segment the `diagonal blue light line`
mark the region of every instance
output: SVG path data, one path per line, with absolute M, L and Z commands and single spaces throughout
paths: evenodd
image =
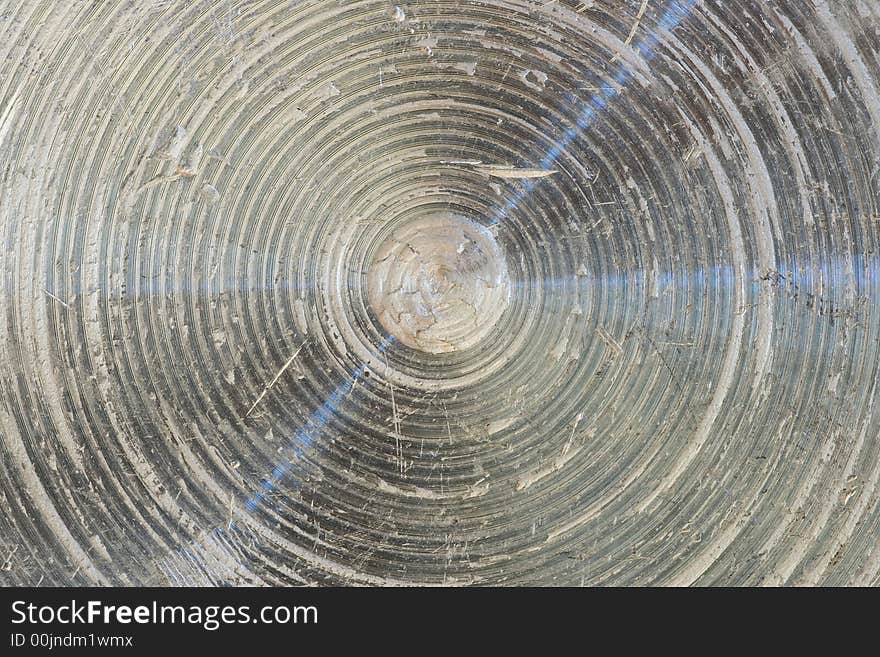
M 312 446 L 316 437 L 333 417 L 354 386 L 363 376 L 367 368 L 366 363 L 362 363 L 354 372 L 351 377 L 333 391 L 324 402 L 311 414 L 304 427 L 297 432 L 288 443 L 287 447 L 293 450 L 293 456 L 302 456 L 307 448 Z M 289 459 L 275 466 L 270 476 L 261 480 L 259 489 L 254 492 L 245 502 L 245 508 L 250 512 L 256 511 L 265 497 L 274 491 L 280 481 L 287 473 L 290 468 L 291 463 Z M 380 354 L 384 354 L 394 340 L 393 336 L 385 336 L 378 350 Z
M 616 86 L 610 85 L 603 86 L 600 91 L 589 98 L 578 115 L 573 126 L 566 131 L 560 140 L 551 147 L 540 163 L 540 169 L 550 169 L 565 149 L 581 134 L 594 123 L 598 116 L 608 108 L 610 102 L 619 95 L 619 89 L 631 82 L 634 76 L 631 70 L 623 64 L 619 64 L 617 69 L 611 77 Z M 657 25 L 660 31 L 669 31 L 679 26 L 684 19 L 695 7 L 697 0 L 672 0 Z M 515 208 L 536 185 L 535 179 L 528 179 L 514 192 L 512 197 L 489 221 L 489 226 L 495 226 Z M 639 39 L 633 47 L 650 63 L 656 55 L 656 48 L 659 44 L 659 38 L 652 32 Z
M 305 450 L 312 446 L 316 437 L 325 427 L 366 370 L 366 362 L 358 367 L 347 381 L 336 388 L 328 397 L 325 402 L 314 411 L 306 423 L 291 439 L 288 444 L 295 456 L 301 456 Z M 593 124 L 596 119 L 620 93 L 615 86 L 607 85 L 585 102 L 573 126 L 565 132 L 561 140 L 552 146 L 540 163 L 541 168 L 550 168 L 567 147 L 582 133 Z M 291 468 L 289 459 L 275 467 L 269 476 L 261 480 L 259 487 L 245 502 L 245 508 L 251 513 L 257 511 L 267 496 L 276 489 L 279 483 Z M 661 31 L 669 31 L 678 26 L 695 6 L 697 0 L 672 0 L 657 25 Z M 535 179 L 527 179 L 513 194 L 509 200 L 488 224 L 495 225 L 520 203 L 536 187 Z M 635 49 L 649 62 L 654 58 L 659 40 L 652 32 L 635 43 Z M 627 67 L 621 64 L 612 76 L 613 81 L 621 88 L 635 77 Z M 384 353 L 394 341 L 393 336 L 386 336 L 379 348 L 379 353 Z M 230 523 L 229 528 L 235 530 L 235 523 Z
M 362 364 L 345 383 L 336 388 L 322 405 L 313 412 L 303 429 L 299 430 L 290 441 L 294 454 L 298 456 L 313 444 L 315 438 L 335 414 L 340 404 L 363 375 L 366 365 Z M 541 168 L 548 168 L 554 163 L 565 148 L 582 132 L 591 125 L 597 115 L 605 110 L 618 93 L 617 88 L 608 84 L 586 103 L 576 122 L 577 129 L 568 130 L 561 141 L 553 146 L 541 162 Z M 290 460 L 276 466 L 271 475 L 261 481 L 260 486 L 245 502 L 246 509 L 250 512 L 256 511 L 267 495 L 271 494 L 290 468 Z M 661 30 L 668 31 L 679 25 L 688 12 L 693 8 L 697 0 L 673 0 L 657 24 Z M 536 186 L 534 179 L 528 179 L 517 189 L 504 207 L 501 216 L 496 216 L 491 225 L 496 224 L 523 200 Z M 650 35 L 641 39 L 635 47 L 649 61 L 653 59 L 657 38 Z M 633 73 L 622 63 L 612 77 L 617 86 L 623 86 L 633 79 Z M 393 336 L 386 336 L 379 350 L 382 354 L 393 341 Z

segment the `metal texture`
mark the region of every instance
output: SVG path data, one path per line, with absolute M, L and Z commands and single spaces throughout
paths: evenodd
M 879 584 L 880 580 L 880 408 L 880 254 L 880 4 L 874 0 L 673 0 L 153 1 L 68 2 L 1 0 L 0 10 L 0 584 L 543 584 Z

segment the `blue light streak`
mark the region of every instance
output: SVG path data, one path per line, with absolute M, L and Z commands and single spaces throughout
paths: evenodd
M 620 93 L 621 89 L 630 83 L 634 77 L 632 72 L 625 64 L 619 64 L 616 70 L 611 77 L 615 85 L 603 85 L 600 91 L 584 101 L 583 106 L 573 125 L 564 133 L 562 138 L 551 147 L 539 164 L 540 169 L 550 169 L 565 150 L 577 137 L 591 127 L 599 116 Z M 697 0 L 672 0 L 657 24 L 659 31 L 668 32 L 678 27 L 694 8 Z M 523 201 L 538 183 L 535 179 L 526 179 L 512 195 L 505 205 L 493 215 L 489 222 L 489 226 L 495 226 Z M 655 32 L 650 32 L 635 43 L 633 47 L 649 63 L 654 59 L 659 40 Z
M 604 85 L 599 93 L 586 100 L 574 124 L 564 134 L 561 140 L 552 146 L 540 163 L 540 167 L 546 169 L 551 167 L 570 144 L 594 123 L 597 118 L 620 93 L 619 89 L 628 84 L 634 77 L 629 68 L 621 64 L 611 77 L 615 85 Z M 292 451 L 291 457 L 299 457 L 314 444 L 315 440 L 337 411 L 367 369 L 365 363 L 359 366 L 348 380 L 333 391 L 322 405 L 315 410 L 302 428 L 291 438 L 287 447 Z M 291 467 L 292 459 L 288 458 L 274 468 L 270 475 L 261 480 L 259 486 L 243 504 L 249 513 L 254 513 L 263 506 L 268 495 L 276 489 Z M 679 26 L 696 5 L 696 0 L 672 0 L 657 24 L 658 31 L 667 32 Z M 527 179 L 512 195 L 505 205 L 489 221 L 490 226 L 496 225 L 533 191 L 537 183 L 534 179 Z M 646 61 L 650 62 L 656 54 L 656 48 L 660 42 L 655 33 L 649 33 L 635 42 L 634 47 Z M 216 581 L 206 564 L 190 550 L 181 548 L 176 555 L 200 572 L 211 581 Z M 189 585 L 189 579 L 166 558 L 159 564 L 162 571 L 179 585 Z M 228 533 L 218 527 L 210 533 L 212 541 L 227 537 Z M 379 348 L 379 354 L 384 353 L 393 342 L 393 336 L 386 336 Z M 231 532 L 239 531 L 234 521 L 228 525 Z

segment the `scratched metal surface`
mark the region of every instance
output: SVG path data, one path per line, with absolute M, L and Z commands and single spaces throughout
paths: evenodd
M 65 2 L 2 0 L 0 9 L 0 584 L 879 584 L 880 580 L 880 411 L 877 406 L 880 359 L 880 176 L 880 5 L 875 1 L 596 0 L 591 2 L 510 0 Z

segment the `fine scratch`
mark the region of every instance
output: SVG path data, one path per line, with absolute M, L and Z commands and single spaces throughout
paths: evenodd
M 48 289 L 44 288 L 44 292 L 52 299 L 59 303 L 67 309 L 70 310 L 70 305 L 55 295 L 51 293 Z
M 642 0 L 640 8 L 637 14 L 636 19 L 629 33 L 624 42 L 624 45 L 629 46 L 631 43 L 639 27 L 640 23 L 646 12 L 648 4 L 648 0 Z M 619 58 L 620 54 L 619 52 L 612 57 L 611 62 L 615 62 Z
M 234 504 L 235 498 L 234 493 L 230 493 L 229 501 L 228 506 L 228 512 L 227 531 L 231 530 L 233 524 L 234 514 Z
M 478 173 L 496 178 L 505 179 L 530 179 L 543 178 L 557 173 L 556 169 L 526 168 L 522 168 L 503 165 L 488 165 L 484 164 L 474 166 L 474 170 Z
M 305 346 L 308 340 L 305 340 L 296 350 L 288 360 L 281 368 L 269 384 L 265 386 L 263 390 L 246 414 L 245 417 L 249 417 L 263 399 L 268 392 L 277 382 L 283 374 L 289 367 Z
M 623 350 L 619 342 L 612 337 L 608 332 L 608 331 L 601 327 L 597 327 L 595 331 L 598 336 L 600 337 L 607 347 L 613 351 L 616 356 L 623 355 Z
M 396 403 L 394 386 L 387 374 L 388 369 L 387 358 L 385 358 L 386 377 L 386 381 L 390 389 L 390 393 L 393 413 L 393 420 L 395 443 L 395 449 L 399 467 L 401 474 L 404 474 L 404 466 L 402 445 L 400 440 L 401 436 L 401 427 L 398 410 Z

